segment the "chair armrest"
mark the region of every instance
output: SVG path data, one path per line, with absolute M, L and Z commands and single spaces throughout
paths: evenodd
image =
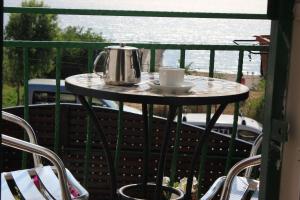
M 33 144 L 37 144 L 37 139 L 35 133 L 33 129 L 29 124 L 28 122 L 27 122 L 23 119 L 17 116 L 7 112 L 3 111 L 2 112 L 2 119 L 7 121 L 11 122 L 20 126 L 24 129 L 28 136 L 29 140 L 29 142 Z M 35 154 L 33 154 L 34 163 L 35 167 L 37 167 L 41 165 L 41 160 L 39 156 Z
M 67 184 L 67 177 L 66 170 L 63 163 L 59 157 L 52 151 L 44 147 L 21 140 L 2 134 L 1 133 L 2 140 L 2 144 L 8 146 L 27 152 L 36 154 L 46 158 L 47 159 L 54 165 L 57 171 L 61 188 L 63 200 L 67 200 L 71 199 L 69 191 Z
M 250 157 L 242 160 L 235 164 L 230 170 L 227 175 L 222 192 L 220 200 L 228 200 L 229 196 L 229 192 L 231 188 L 235 176 L 236 176 L 243 170 L 246 168 L 258 165 L 261 163 L 261 155 L 255 155 L 257 156 Z
M 225 181 L 226 177 L 227 176 L 221 176 L 223 177 L 219 177 L 213 184 L 205 194 L 200 200 L 211 200 L 217 193 L 223 185 Z
M 77 200 L 85 200 L 89 198 L 89 194 L 87 190 L 83 187 L 81 185 L 75 178 L 72 174 L 67 168 L 66 171 L 66 172 L 69 183 L 73 186 L 79 191 L 80 195 L 81 196 L 74 198 Z

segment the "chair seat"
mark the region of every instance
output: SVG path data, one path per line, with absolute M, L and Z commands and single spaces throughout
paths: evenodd
M 246 178 L 244 177 L 236 176 L 233 181 L 230 193 L 229 200 L 239 200 L 243 199 L 258 200 L 259 192 L 259 181 L 251 179 Z M 247 198 L 245 197 L 248 196 Z
M 54 169 L 50 166 L 44 166 L 35 168 L 8 172 L 3 172 L 1 175 L 1 199 L 10 200 L 15 200 L 14 195 L 18 195 L 18 192 L 24 199 L 33 200 L 39 200 L 54 199 L 59 200 L 63 199 L 61 193 L 61 187 L 57 176 Z M 76 180 L 68 170 L 67 171 L 69 189 L 72 188 L 71 199 L 87 199 L 87 192 Z M 11 188 L 15 188 L 16 186 L 18 189 L 14 191 L 11 191 Z M 11 186 L 12 183 L 16 185 Z
M 12 192 L 11 192 L 9 187 L 4 176 L 4 172 L 2 175 L 1 173 L 1 199 L 11 200 L 15 200 L 14 196 L 13 196 Z
M 235 176 L 237 177 L 234 177 L 230 192 L 228 193 L 230 194 L 228 200 L 258 200 L 259 194 L 259 181 L 239 176 Z M 211 200 L 218 192 L 223 185 L 226 178 L 225 176 L 218 178 L 207 192 L 201 199 L 202 200 Z

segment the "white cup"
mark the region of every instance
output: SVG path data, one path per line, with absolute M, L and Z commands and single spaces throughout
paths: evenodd
M 160 67 L 159 70 L 159 77 L 160 85 L 162 86 L 177 87 L 182 85 L 184 80 L 184 69 L 171 67 Z

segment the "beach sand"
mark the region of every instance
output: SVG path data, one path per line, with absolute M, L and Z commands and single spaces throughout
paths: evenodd
M 243 75 L 245 82 L 244 84 L 251 90 L 256 89 L 256 88 L 261 80 L 264 79 L 260 76 L 256 75 Z M 236 74 L 221 73 L 215 72 L 214 74 L 214 78 L 224 79 L 227 80 L 232 81 L 236 81 Z M 193 75 L 205 76 L 206 78 L 208 75 L 208 73 L 206 72 L 193 71 L 189 71 L 190 74 Z

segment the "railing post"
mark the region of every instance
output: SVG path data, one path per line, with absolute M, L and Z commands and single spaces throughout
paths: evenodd
M 227 174 L 231 167 L 232 158 L 234 150 L 235 143 L 235 139 L 237 134 L 238 118 L 239 112 L 239 103 L 235 103 L 234 118 L 233 125 L 229 147 L 228 154 L 226 162 L 225 173 Z M 236 80 L 236 82 L 241 82 L 243 66 L 244 52 L 245 51 L 241 50 L 239 51 L 238 70 Z
M 207 157 L 208 145 L 208 139 L 204 144 L 202 148 L 201 153 L 200 163 L 198 177 L 198 192 L 197 197 L 200 197 L 201 192 L 201 180 L 204 176 L 205 172 L 205 165 Z M 215 54 L 215 50 L 211 50 L 210 53 L 209 73 L 209 77 L 213 77 L 214 76 L 214 72 Z M 206 119 L 206 127 L 211 118 L 211 105 L 209 105 L 207 106 Z
M 117 135 L 116 148 L 115 153 L 114 166 L 116 171 L 117 173 L 117 171 L 119 160 L 121 148 L 121 146 L 123 142 L 123 123 L 124 119 L 123 114 L 123 109 L 124 103 L 120 101 L 119 104 L 118 118 L 117 125 Z
M 185 53 L 186 53 L 185 49 L 181 49 L 180 52 L 180 68 L 185 68 Z
M 182 113 L 183 109 L 181 105 L 180 107 L 178 107 L 177 123 L 176 130 L 174 145 L 174 147 L 171 164 L 170 177 L 170 186 L 173 186 L 175 179 L 177 167 L 178 154 L 179 142 L 179 138 L 181 133 L 182 119 Z M 185 49 L 180 49 L 180 68 L 185 68 Z
M 156 49 L 152 48 L 151 47 L 150 54 L 150 72 L 155 72 L 155 66 L 156 54 L 155 56 Z
M 61 116 L 60 97 L 60 87 L 61 69 L 61 68 L 62 48 L 57 48 L 56 57 L 56 86 L 55 105 L 55 126 L 54 145 L 54 150 L 57 154 L 59 150 L 60 140 L 60 134 Z
M 87 116 L 87 124 L 86 143 L 84 161 L 84 172 L 83 185 L 86 187 L 88 187 L 87 183 L 89 178 L 88 170 L 90 166 L 91 159 L 92 137 L 92 128 L 90 116 Z M 93 68 L 93 50 L 92 48 L 88 48 L 88 72 L 91 73 Z M 91 105 L 92 103 L 92 98 L 90 97 L 88 97 L 88 104 Z
M 148 151 L 147 155 L 150 155 L 152 142 L 153 128 L 153 104 L 149 104 L 148 108 L 146 108 L 146 105 L 143 105 L 144 109 L 148 109 L 148 127 L 148 148 L 147 148 L 149 152 Z M 150 50 L 150 66 L 149 71 L 150 73 L 155 72 L 155 64 L 156 54 L 155 56 L 156 49 L 152 48 Z M 148 180 L 148 177 L 144 177 L 147 179 L 144 180 Z M 146 155 L 146 152 L 145 153 Z
M 29 53 L 29 49 L 26 47 L 24 47 L 23 50 L 23 59 L 24 83 L 24 118 L 28 123 L 29 119 L 29 99 L 28 90 L 29 72 L 29 57 L 28 59 Z M 27 168 L 27 161 L 28 153 L 23 152 L 22 155 L 22 169 Z M 26 141 L 28 140 L 27 135 L 28 134 L 24 134 L 24 140 Z
M 151 103 L 148 108 L 148 134 L 150 139 L 149 140 L 149 149 L 151 149 L 152 139 L 151 141 L 152 135 L 153 119 L 153 106 Z M 153 47 L 150 51 L 150 72 L 155 72 L 155 61 L 156 59 L 155 50 Z

